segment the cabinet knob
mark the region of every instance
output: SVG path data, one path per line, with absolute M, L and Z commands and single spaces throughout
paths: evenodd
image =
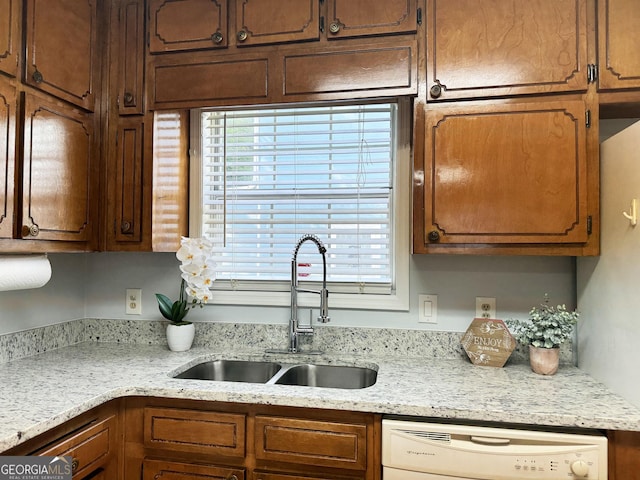
M 76 472 L 78 470 L 79 464 L 80 463 L 78 459 L 77 458 L 73 458 L 72 461 L 72 473 Z
M 34 237 L 38 236 L 39 232 L 39 227 L 34 224 L 30 226 L 27 225 L 23 225 L 22 230 L 22 235 L 23 237 L 27 237 L 29 236 Z
M 440 235 L 438 231 L 434 230 L 428 233 L 428 240 L 432 242 L 436 242 L 440 240 Z
M 121 224 L 121 233 L 126 234 L 131 233 L 132 231 L 133 226 L 132 222 L 124 221 Z
M 223 36 L 220 32 L 217 32 L 212 35 L 212 40 L 215 44 L 219 44 L 223 41 L 224 37 Z
M 439 98 L 442 94 L 442 86 L 438 84 L 434 84 L 430 89 L 430 93 L 431 97 L 435 98 Z
M 240 30 L 237 34 L 237 39 L 242 42 L 246 40 L 248 36 L 247 32 L 244 30 Z
M 124 95 L 124 102 L 125 106 L 129 106 L 133 105 L 134 101 L 134 95 L 129 92 L 125 92 Z
M 329 30 L 332 34 L 336 34 L 339 32 L 341 28 L 341 24 L 339 22 L 333 21 L 329 26 Z
M 238 479 L 237 475 L 233 474 L 229 476 L 227 480 L 238 480 Z
M 43 79 L 43 75 L 37 70 L 35 71 L 34 71 L 32 75 L 32 79 L 37 83 L 42 83 Z

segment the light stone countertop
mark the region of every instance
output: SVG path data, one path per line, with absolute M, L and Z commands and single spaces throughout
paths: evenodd
M 411 358 L 407 357 L 274 355 L 259 353 L 215 353 L 211 348 L 195 347 L 187 352 L 170 352 L 166 346 L 87 342 L 0 364 L 0 452 L 27 440 L 111 399 L 126 396 L 146 396 L 320 408 L 451 419 L 543 425 L 550 426 L 640 431 L 640 410 L 610 391 L 606 387 L 575 367 L 563 366 L 556 375 L 549 377 L 533 374 L 527 364 L 508 364 L 503 368 L 479 367 L 460 359 Z M 290 363 L 329 363 L 378 367 L 377 384 L 364 389 L 352 390 L 279 385 L 173 379 L 169 375 L 187 368 L 180 368 L 215 358 L 240 359 L 272 359 Z

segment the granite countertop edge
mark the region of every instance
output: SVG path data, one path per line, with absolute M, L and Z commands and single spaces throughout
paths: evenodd
M 186 352 L 171 352 L 164 346 L 121 345 L 87 342 L 0 365 L 0 384 L 7 387 L 0 390 L 0 452 L 5 451 L 108 401 L 129 396 L 140 396 L 358 411 L 394 415 L 477 422 L 500 423 L 587 429 L 640 431 L 640 410 L 574 366 L 563 366 L 556 375 L 548 377 L 533 374 L 527 364 L 508 364 L 504 368 L 478 367 L 462 359 L 407 358 L 348 355 L 309 356 L 301 355 L 279 357 L 258 352 L 236 352 L 232 355 L 197 347 Z M 193 364 L 216 358 L 255 359 L 271 359 L 289 363 L 312 363 L 368 366 L 378 368 L 378 381 L 372 387 L 352 390 L 294 386 L 176 379 L 171 376 Z

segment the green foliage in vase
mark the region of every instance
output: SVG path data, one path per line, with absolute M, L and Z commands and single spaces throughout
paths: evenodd
M 536 347 L 549 348 L 557 348 L 569 338 L 572 336 L 574 329 L 580 314 L 576 311 L 571 312 L 567 310 L 565 304 L 561 305 L 553 306 L 549 304 L 548 295 L 545 295 L 545 302 L 538 307 L 534 307 L 529 313 L 529 319 L 525 321 L 514 319 L 509 319 L 505 322 L 513 334 L 520 343 L 524 345 L 532 345 Z

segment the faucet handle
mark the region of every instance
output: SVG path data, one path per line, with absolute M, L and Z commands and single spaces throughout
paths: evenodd
M 326 323 L 330 322 L 330 318 L 328 314 L 328 291 L 326 288 L 322 288 L 320 292 L 320 315 L 317 317 L 317 321 L 321 323 Z

